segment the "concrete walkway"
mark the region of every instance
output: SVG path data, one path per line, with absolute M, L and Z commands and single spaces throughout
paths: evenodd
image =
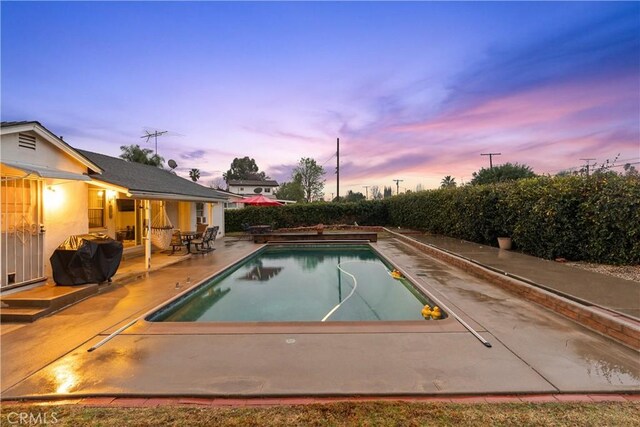
M 0 325 L 1 353 L 0 381 L 3 396 L 8 388 L 48 365 L 52 362 L 104 332 L 119 327 L 186 289 L 186 278 L 191 278 L 191 286 L 255 250 L 257 246 L 250 242 L 230 241 L 225 239 L 216 243 L 217 250 L 209 254 L 189 257 L 182 262 L 165 267 L 159 270 L 143 274 L 137 279 L 133 278 L 124 285 L 114 285 L 110 290 L 80 302 L 64 310 L 30 324 L 18 324 L 4 323 Z M 182 285 L 176 290 L 176 282 Z
M 603 274 L 584 270 L 553 261 L 543 259 L 512 251 L 501 250 L 497 248 L 443 236 L 436 235 L 411 233 L 406 236 L 421 242 L 458 255 L 496 271 L 521 279 L 549 290 L 558 292 L 580 302 L 619 312 L 640 320 L 640 283 Z
M 108 293 L 84 301 L 62 312 L 2 335 L 2 395 L 3 399 L 105 396 L 208 396 L 227 397 L 381 395 L 529 394 L 602 393 L 637 393 L 640 388 L 640 367 L 638 353 L 584 328 L 558 314 L 519 298 L 496 286 L 418 252 L 395 239 L 381 239 L 375 247 L 418 280 L 416 284 L 435 295 L 494 346 L 487 348 L 466 329 L 422 331 L 361 333 L 356 330 L 342 333 L 297 332 L 291 333 L 236 334 L 204 331 L 189 334 L 147 333 L 142 329 L 130 328 L 93 352 L 86 351 L 117 328 L 177 293 L 173 284 L 189 275 L 195 283 L 259 247 L 248 242 L 229 242 L 223 250 L 174 265 Z

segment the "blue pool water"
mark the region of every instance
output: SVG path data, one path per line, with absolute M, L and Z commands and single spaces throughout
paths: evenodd
M 362 245 L 302 245 L 296 246 L 268 247 L 253 255 L 150 316 L 149 321 L 190 322 L 276 322 L 299 321 L 374 321 L 424 320 L 420 311 L 425 304 L 434 305 L 405 279 L 396 280 L 389 275 L 391 269 L 370 247 Z

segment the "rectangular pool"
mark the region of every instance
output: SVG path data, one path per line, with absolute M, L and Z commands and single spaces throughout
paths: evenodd
M 424 320 L 421 311 L 425 304 L 435 305 L 406 279 L 394 279 L 389 272 L 394 269 L 367 245 L 305 245 L 268 246 L 156 311 L 146 319 L 152 322 L 300 322 L 371 321 L 415 321 Z M 448 316 L 443 311 L 442 318 Z

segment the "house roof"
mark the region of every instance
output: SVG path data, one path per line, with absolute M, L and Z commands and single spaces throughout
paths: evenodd
M 253 186 L 272 187 L 276 187 L 280 185 L 274 180 L 230 180 L 228 183 L 229 186 Z
M 98 165 L 103 170 L 102 174 L 90 174 L 91 178 L 128 189 L 130 194 L 135 197 L 151 199 L 166 199 L 200 201 L 219 201 L 226 200 L 227 196 L 213 189 L 202 186 L 184 178 L 178 176 L 168 171 L 154 166 L 126 161 L 122 159 L 84 150 L 77 150 L 82 154 Z
M 80 163 L 98 173 L 102 172 L 101 171 L 100 167 L 81 154 L 80 152 L 72 147 L 59 137 L 45 127 L 39 121 L 4 121 L 0 123 L 0 134 L 6 134 L 32 131 L 58 148 L 65 153 L 73 158 Z

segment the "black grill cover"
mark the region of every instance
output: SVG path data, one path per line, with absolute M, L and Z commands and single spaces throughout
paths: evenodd
M 115 275 L 121 261 L 123 250 L 123 244 L 104 235 L 83 234 L 71 236 L 55 250 L 50 260 L 52 266 L 54 282 L 58 285 L 79 285 L 89 283 L 98 283 L 106 281 Z

